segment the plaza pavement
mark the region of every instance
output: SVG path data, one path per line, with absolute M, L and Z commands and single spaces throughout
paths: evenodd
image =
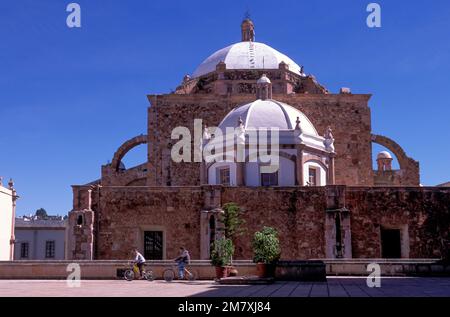
M 81 287 L 68 288 L 66 281 L 60 280 L 0 280 L 0 297 L 9 296 L 13 297 L 48 296 L 90 297 L 97 296 L 128 297 L 132 296 L 157 297 L 194 296 L 207 297 L 211 296 L 226 297 L 388 297 L 395 296 L 406 297 L 423 296 L 450 297 L 450 278 L 382 278 L 380 288 L 371 288 L 367 287 L 365 278 L 355 278 L 329 277 L 326 282 L 317 283 L 301 282 L 277 282 L 271 285 L 242 285 L 236 286 L 220 285 L 212 281 L 176 281 L 169 283 L 159 280 L 151 282 L 143 281 L 134 281 L 130 282 L 119 280 L 81 280 Z

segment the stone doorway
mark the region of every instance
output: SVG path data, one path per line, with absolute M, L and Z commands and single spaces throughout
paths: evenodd
M 162 260 L 163 258 L 163 232 L 161 231 L 144 231 L 144 255 L 145 259 L 152 260 Z
M 382 258 L 402 258 L 401 245 L 401 229 L 393 229 L 381 228 L 381 248 Z

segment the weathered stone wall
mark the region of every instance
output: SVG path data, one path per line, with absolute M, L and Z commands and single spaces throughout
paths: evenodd
M 144 230 L 159 230 L 164 231 L 166 258 L 175 258 L 179 247 L 184 244 L 190 251 L 193 259 L 200 259 L 200 212 L 204 207 L 206 188 L 198 187 L 175 187 L 162 189 L 149 187 L 102 187 L 100 191 L 100 204 L 97 203 L 98 196 L 96 190 L 92 195 L 96 218 L 95 232 L 96 240 L 94 253 L 96 259 L 126 259 L 131 257 L 131 250 L 135 247 L 141 248 L 143 244 L 142 236 Z M 243 207 L 245 223 L 245 233 L 237 239 L 235 259 L 252 259 L 251 241 L 254 233 L 267 225 L 279 229 L 283 252 L 282 257 L 287 259 L 298 258 L 323 258 L 325 253 L 324 230 L 324 211 L 326 207 L 326 191 L 325 187 L 309 188 L 238 188 L 229 187 L 222 188 L 221 203 L 234 202 Z
M 217 126 L 229 111 L 237 106 L 254 100 L 256 96 L 252 94 L 242 95 L 221 96 L 213 95 L 171 95 L 149 96 L 151 106 L 148 110 L 148 133 L 149 185 L 200 185 L 200 168 L 198 163 L 174 163 L 170 158 L 170 148 L 178 140 L 171 140 L 171 131 L 178 126 L 184 126 L 193 131 L 193 125 L 194 119 L 201 119 L 209 126 Z M 274 95 L 274 99 L 290 104 L 306 114 L 321 135 L 328 126 L 332 126 L 337 154 L 335 163 L 336 175 L 336 184 L 373 186 L 371 126 L 370 110 L 368 106 L 369 95 L 357 95 L 343 94 L 335 95 L 327 94 L 321 95 L 303 94 L 283 95 Z
M 374 185 L 377 186 L 401 186 L 403 173 L 402 170 L 374 170 Z
M 160 230 L 164 232 L 166 258 L 176 258 L 179 247 L 183 245 L 190 250 L 193 259 L 199 259 L 199 240 L 200 230 L 199 226 L 200 212 L 203 202 L 201 187 L 169 188 L 164 189 L 148 187 L 102 187 L 100 193 L 100 203 L 96 206 L 97 224 L 96 259 L 127 259 L 131 257 L 132 248 L 141 248 L 143 244 L 143 230 Z
M 325 228 L 326 210 L 345 207 L 349 210 L 350 218 L 352 258 L 381 258 L 380 227 L 406 230 L 406 242 L 407 258 L 438 258 L 448 256 L 450 244 L 450 188 L 390 187 L 348 187 L 344 186 L 257 188 L 215 186 L 219 191 L 219 205 L 234 201 L 244 210 L 243 217 L 246 222 L 244 234 L 236 240 L 236 259 L 252 259 L 251 242 L 254 232 L 270 225 L 280 232 L 283 259 L 294 259 L 325 258 L 326 236 Z M 171 259 L 176 256 L 179 246 L 184 245 L 191 251 L 193 259 L 200 259 L 200 215 L 202 210 L 212 207 L 208 200 L 211 190 L 210 186 L 200 187 L 107 187 L 94 188 L 91 197 L 93 214 L 83 209 L 86 205 L 87 186 L 76 187 L 80 200 L 74 204 L 82 209 L 73 212 L 72 227 L 70 240 L 75 244 L 69 248 L 76 259 L 87 253 L 86 245 L 93 242 L 89 230 L 93 233 L 94 243 L 93 258 L 98 259 L 130 259 L 131 248 L 143 248 L 143 230 L 160 230 L 164 232 L 165 248 L 165 258 Z M 84 226 L 76 227 L 76 217 L 80 212 L 86 216 Z
M 105 165 L 102 166 L 102 173 L 101 182 L 102 186 L 145 186 L 147 179 L 148 163 L 144 163 L 137 166 L 128 169 L 122 170 L 117 170 L 113 169 L 111 164 Z
M 346 204 L 351 214 L 352 242 L 353 258 L 376 258 L 381 257 L 381 247 L 380 226 L 397 229 L 404 228 L 408 231 L 409 244 L 404 246 L 409 249 L 409 258 L 439 258 L 448 255 L 450 244 L 450 189 L 438 188 L 422 188 L 416 187 L 412 188 L 398 187 L 366 188 L 368 187 L 354 188 L 350 187 L 346 189 L 345 198 Z
M 223 190 L 221 199 L 223 203 L 234 202 L 241 206 L 243 211 L 243 217 L 245 221 L 244 232 L 236 241 L 236 259 L 251 259 L 253 255 L 251 244 L 254 233 L 266 226 L 274 227 L 278 230 L 280 239 L 283 259 L 300 259 L 325 258 L 325 242 L 324 227 L 326 203 L 326 187 L 282 188 L 238 188 L 228 187 Z

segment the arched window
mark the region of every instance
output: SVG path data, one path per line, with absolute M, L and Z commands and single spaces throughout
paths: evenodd
M 77 218 L 77 225 L 81 226 L 82 224 L 83 226 L 83 215 L 78 215 Z
M 307 186 L 323 186 L 327 185 L 327 169 L 325 165 L 321 162 L 317 160 L 309 160 L 304 163 L 304 184 Z
M 212 185 L 216 185 L 235 186 L 236 184 L 236 163 L 232 162 L 216 162 L 208 167 L 208 183 Z

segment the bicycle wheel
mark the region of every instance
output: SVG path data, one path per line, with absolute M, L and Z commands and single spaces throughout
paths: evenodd
M 124 279 L 128 281 L 132 281 L 134 278 L 134 274 L 133 270 L 129 269 L 125 271 L 124 274 Z
M 144 276 L 147 281 L 152 281 L 154 280 L 153 271 L 151 270 L 149 270 L 145 272 Z
M 175 278 L 175 274 L 173 270 L 172 269 L 168 269 L 163 272 L 163 277 L 166 282 L 171 282 Z
M 186 274 L 186 276 L 187 280 L 192 281 L 196 280 L 196 276 L 195 272 L 191 271 L 190 272 Z

